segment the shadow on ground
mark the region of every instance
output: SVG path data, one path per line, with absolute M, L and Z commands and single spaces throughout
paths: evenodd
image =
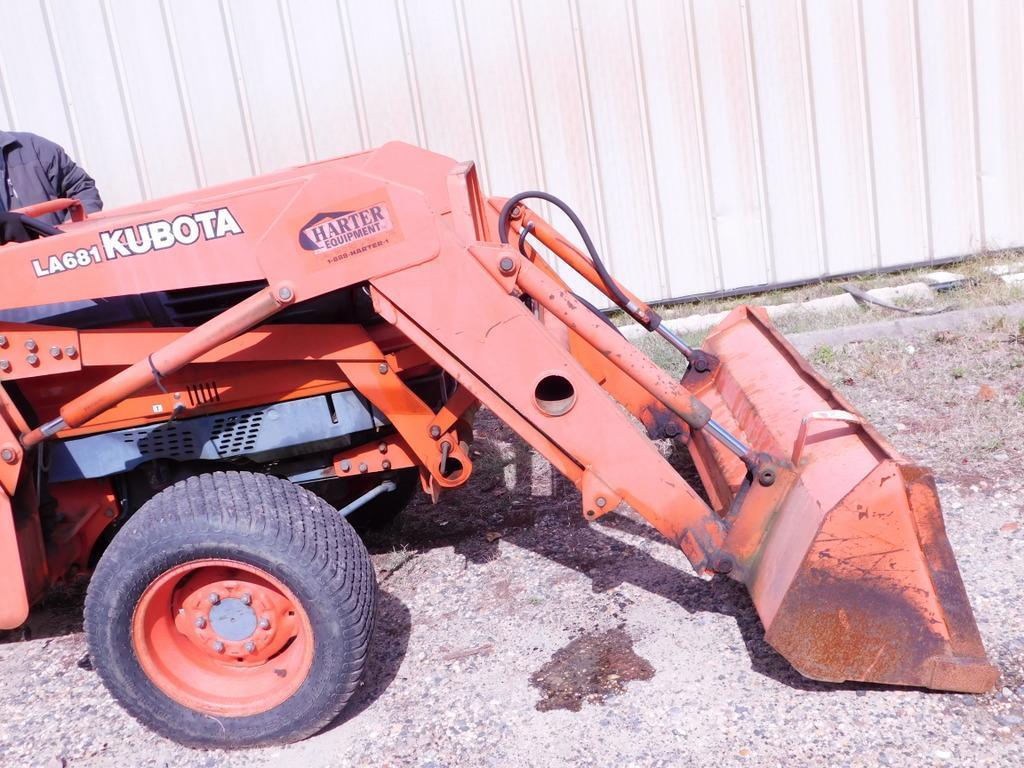
M 581 516 L 578 490 L 558 474 L 538 480 L 550 486 L 550 495 L 533 495 L 538 479 L 532 475 L 536 464 L 530 450 L 489 413 L 478 416 L 474 449 L 474 475 L 464 488 L 445 494 L 437 505 L 416 501 L 400 519 L 401 525 L 367 539 L 369 549 L 378 553 L 398 549 L 420 552 L 450 546 L 470 564 L 483 565 L 498 557 L 497 538 L 535 553 L 589 577 L 594 593 L 605 593 L 627 583 L 676 604 L 689 613 L 716 613 L 735 619 L 754 671 L 794 689 L 809 691 L 870 690 L 881 686 L 858 683 L 825 683 L 804 678 L 764 640 L 764 629 L 744 585 L 722 576 L 706 581 L 666 564 L 647 553 L 604 532 L 606 528 L 660 541 L 660 534 L 645 523 L 621 513 L 608 513 L 597 524 L 587 524 Z M 695 475 L 684 447 L 680 446 L 669 459 L 696 488 Z M 515 475 L 515 484 L 510 491 L 501 480 L 506 470 Z M 511 442 L 513 458 L 509 459 L 501 447 Z

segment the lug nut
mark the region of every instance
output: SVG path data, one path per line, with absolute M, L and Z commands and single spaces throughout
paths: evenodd
M 49 351 L 52 357 L 56 359 L 61 357 L 62 353 L 60 347 L 56 346 L 52 346 Z
M 260 629 L 266 630 L 270 628 L 270 622 L 269 618 L 264 617 L 259 620 L 258 625 Z
M 225 650 L 225 644 L 218 640 L 213 643 L 213 650 L 217 653 L 223 653 Z
M 212 591 L 208 597 L 208 601 L 214 605 L 218 605 L 221 599 L 218 593 Z
M 249 641 L 245 644 L 244 648 L 247 653 L 252 653 L 256 650 L 256 646 L 254 642 Z
M 38 350 L 38 346 L 34 339 L 28 339 L 25 343 L 25 348 L 30 352 L 35 352 Z
M 196 628 L 201 629 L 205 628 L 207 624 L 206 619 L 200 616 L 195 619 L 194 624 Z
M 243 593 L 240 599 L 244 605 L 251 605 L 252 601 L 252 597 L 250 593 Z

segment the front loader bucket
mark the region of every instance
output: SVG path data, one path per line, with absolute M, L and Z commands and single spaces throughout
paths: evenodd
M 862 681 L 981 693 L 995 685 L 999 672 L 988 662 L 945 530 L 936 490 L 930 472 L 905 460 L 834 391 L 774 328 L 762 309 L 739 307 L 710 334 L 703 349 L 716 358 L 704 374 L 691 369 L 683 382 L 711 408 L 717 420 L 756 451 L 787 459 L 763 484 L 750 477 L 742 462 L 697 429 L 689 446 L 714 508 L 731 526 L 726 548 L 736 556 L 730 574 L 747 584 L 766 631 L 766 640 L 804 676 L 825 681 Z

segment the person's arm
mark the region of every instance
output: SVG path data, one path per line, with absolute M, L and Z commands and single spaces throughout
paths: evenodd
M 59 196 L 78 199 L 83 205 L 86 211 L 90 213 L 102 210 L 103 203 L 95 184 L 94 179 L 82 168 L 75 163 L 59 145 L 54 144 L 54 150 L 52 154 L 51 166 L 47 171 Z

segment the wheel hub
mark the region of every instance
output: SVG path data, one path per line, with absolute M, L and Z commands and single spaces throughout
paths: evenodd
M 214 633 L 224 640 L 231 641 L 241 641 L 251 636 L 257 627 L 257 617 L 255 611 L 240 598 L 227 598 L 219 602 L 210 609 L 210 625 Z
M 235 561 L 210 559 L 189 562 L 170 569 L 153 581 L 140 597 L 132 622 L 133 645 L 140 665 L 153 682 L 171 698 L 194 709 L 220 715 L 245 715 L 267 710 L 289 697 L 302 684 L 313 661 L 313 638 L 309 618 L 292 592 L 274 576 L 252 565 Z
M 175 593 L 177 612 L 175 621 L 178 631 L 207 654 L 233 665 L 260 664 L 275 656 L 295 634 L 295 607 L 291 600 L 269 584 L 254 578 L 236 578 L 223 569 L 205 568 L 180 583 Z

